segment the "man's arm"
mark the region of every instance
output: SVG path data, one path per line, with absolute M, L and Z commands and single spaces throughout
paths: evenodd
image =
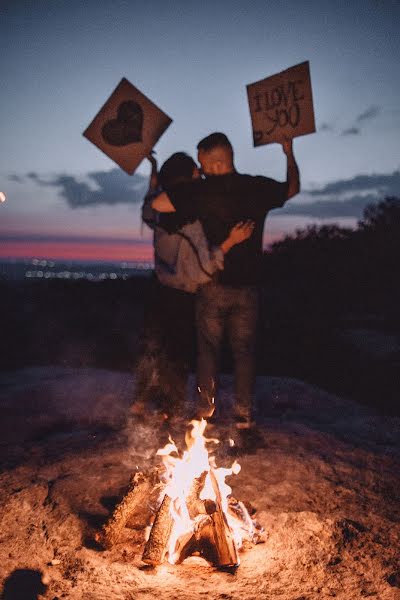
M 282 148 L 287 158 L 287 198 L 289 199 L 298 194 L 300 190 L 300 178 L 298 166 L 295 159 L 293 152 L 293 141 L 289 138 L 285 138 L 282 142 Z
M 161 213 L 165 213 L 176 212 L 175 208 L 172 204 L 166 192 L 163 192 L 157 196 L 152 202 L 152 208 L 156 210 Z

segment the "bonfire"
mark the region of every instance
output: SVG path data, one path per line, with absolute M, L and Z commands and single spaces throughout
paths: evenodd
M 179 564 L 190 556 L 199 556 L 220 569 L 236 569 L 240 563 L 239 552 L 244 548 L 262 541 L 262 529 L 250 514 L 244 502 L 237 500 L 225 480 L 230 476 L 239 473 L 241 468 L 236 460 L 229 468 L 217 467 L 213 450 L 220 440 L 204 437 L 207 421 L 192 421 L 185 437 L 186 449 L 181 453 L 170 436 L 166 446 L 157 452 L 163 464 L 147 473 L 138 472 L 133 477 L 128 491 L 96 539 L 106 547 L 111 547 L 119 541 L 126 524 L 136 525 L 145 512 L 151 513 L 147 527 L 148 534 L 142 558 L 145 563 L 156 566 L 166 561 L 172 564 Z

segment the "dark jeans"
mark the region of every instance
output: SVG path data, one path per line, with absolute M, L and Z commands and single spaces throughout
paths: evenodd
M 212 282 L 201 287 L 197 294 L 196 305 L 196 318 L 198 347 L 197 370 L 197 381 L 203 397 L 213 395 L 213 387 L 217 380 L 222 340 L 225 330 L 230 342 L 234 362 L 235 382 L 235 409 L 239 413 L 251 416 L 252 397 L 255 380 L 255 353 L 256 331 L 259 300 L 258 288 L 251 286 L 231 287 Z
M 194 342 L 194 295 L 177 289 L 162 285 L 154 278 L 145 311 L 144 326 L 141 338 L 141 346 L 136 368 L 137 385 L 136 392 L 136 400 L 154 407 L 172 415 L 182 406 L 186 398 L 186 387 L 187 379 L 193 358 Z

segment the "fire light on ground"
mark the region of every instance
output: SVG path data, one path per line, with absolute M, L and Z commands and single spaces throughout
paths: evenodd
M 258 519 L 267 532 L 265 541 L 240 554 L 241 566 L 234 575 L 217 570 L 201 557 L 190 557 L 181 564 L 171 566 L 168 554 L 163 565 L 154 569 L 142 561 L 146 529 L 151 527 L 166 490 L 165 467 L 158 467 L 156 450 L 167 442 L 164 423 L 156 422 L 148 412 L 144 421 L 133 417 L 123 420 L 131 402 L 134 379 L 126 373 L 80 368 L 42 367 L 4 373 L 0 394 L 1 406 L 8 419 L 0 419 L 2 445 L 0 487 L 0 596 L 21 598 L 21 584 L 36 583 L 38 596 L 44 577 L 48 587 L 43 597 L 64 599 L 151 600 L 162 598 L 185 600 L 224 599 L 261 600 L 359 600 L 363 598 L 398 600 L 400 587 L 399 416 L 384 417 L 358 403 L 332 395 L 298 380 L 258 377 L 256 393 L 265 410 L 265 444 L 254 453 L 240 452 L 241 473 L 227 479 L 236 497 L 255 504 Z M 218 466 L 231 466 L 228 439 L 232 428 L 222 423 L 218 428 L 221 444 L 205 443 L 215 456 Z M 181 415 L 173 427 L 177 449 L 187 449 L 183 438 L 188 426 Z M 232 398 L 234 387 L 233 377 L 221 378 L 222 398 Z M 104 551 L 93 541 L 107 518 Z M 109 513 L 117 498 L 121 499 L 112 520 Z

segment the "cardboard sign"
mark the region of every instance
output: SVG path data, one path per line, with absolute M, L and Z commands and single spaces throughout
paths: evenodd
M 284 136 L 291 138 L 315 132 L 315 125 L 309 64 L 307 61 L 260 81 L 247 85 L 247 91 L 252 123 L 254 146 L 258 146 L 281 141 Z
M 83 134 L 87 138 L 129 174 L 133 174 L 143 159 L 147 156 L 158 140 L 173 120 L 168 116 L 127 80 L 124 77 Z

